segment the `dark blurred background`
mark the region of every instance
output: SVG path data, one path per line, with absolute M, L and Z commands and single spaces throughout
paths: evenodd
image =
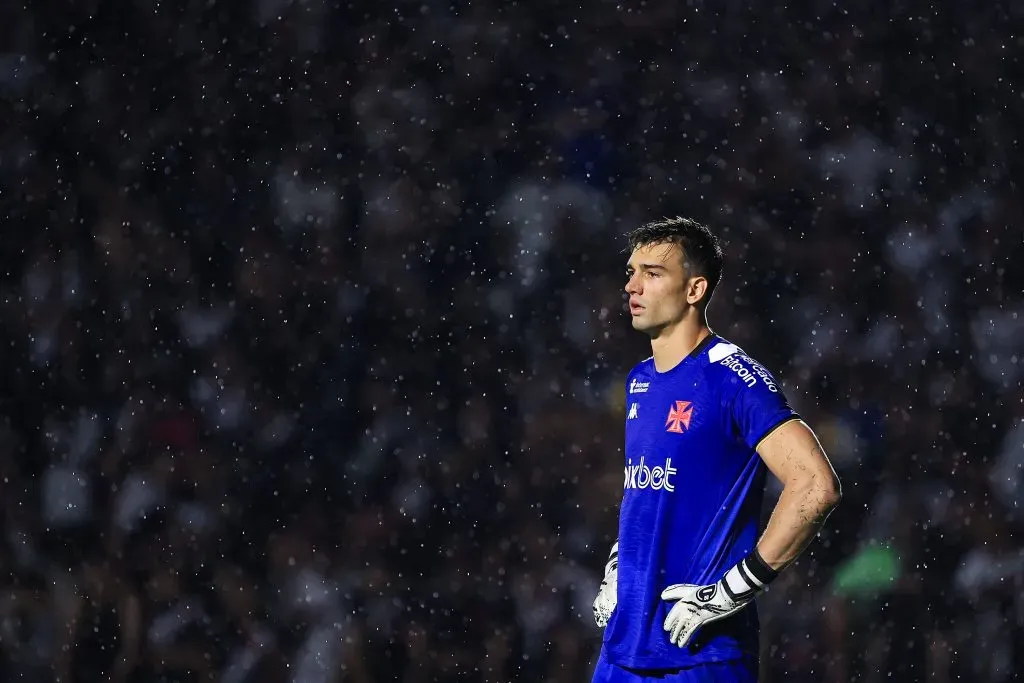
M 815 544 L 761 600 L 764 681 L 1011 681 L 1024 667 L 1024 506 L 1024 296 L 1020 132 L 1024 10 L 1019 3 L 935 3 L 911 0 L 844 10 L 827 3 L 605 2 L 235 0 L 0 3 L 0 200 L 2 207 L 0 474 L 3 494 L 0 560 L 0 680 L 11 681 L 435 682 L 587 681 L 600 639 L 590 608 L 616 527 L 622 468 L 623 376 L 650 351 L 624 314 L 624 232 L 646 220 L 681 213 L 708 222 L 726 243 L 726 277 L 710 308 L 711 326 L 770 367 L 821 439 L 844 483 L 845 500 Z

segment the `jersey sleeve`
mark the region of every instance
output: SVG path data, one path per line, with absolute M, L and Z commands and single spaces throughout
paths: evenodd
M 727 413 L 727 417 L 738 435 L 750 448 L 755 449 L 764 438 L 782 424 L 800 417 L 793 409 L 773 376 L 761 365 L 746 355 L 734 354 L 722 361 L 721 365 L 728 369 L 723 378 L 723 407 Z

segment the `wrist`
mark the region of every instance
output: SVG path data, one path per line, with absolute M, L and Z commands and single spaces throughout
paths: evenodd
M 762 591 L 778 576 L 778 571 L 773 569 L 763 559 L 755 548 L 747 556 L 728 571 L 722 581 L 723 587 L 729 597 L 737 601 L 749 600 Z
M 744 561 L 748 569 L 754 573 L 754 578 L 761 582 L 762 584 L 767 585 L 776 579 L 779 574 L 779 570 L 772 567 L 761 555 L 756 546 L 747 556 Z

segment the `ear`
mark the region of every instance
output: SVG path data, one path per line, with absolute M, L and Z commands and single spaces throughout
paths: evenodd
M 708 288 L 708 282 L 706 278 L 702 276 L 697 276 L 692 278 L 688 282 L 686 292 L 686 299 L 688 304 L 695 305 L 705 296 Z

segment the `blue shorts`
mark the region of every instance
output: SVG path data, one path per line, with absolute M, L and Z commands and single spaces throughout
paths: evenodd
M 713 662 L 677 670 L 645 670 L 625 669 L 608 662 L 602 649 L 591 683 L 646 683 L 650 682 L 669 683 L 757 683 L 757 667 L 754 662 L 746 660 L 723 662 Z

